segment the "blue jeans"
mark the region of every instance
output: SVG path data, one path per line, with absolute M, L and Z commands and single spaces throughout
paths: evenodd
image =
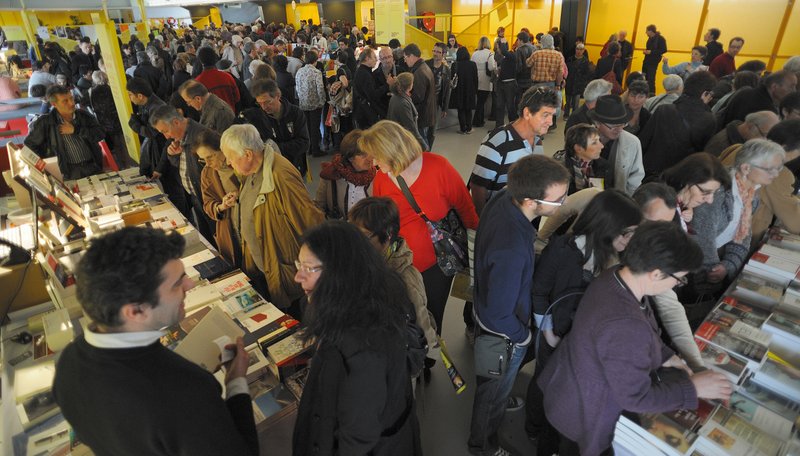
M 470 435 L 468 442 L 469 452 L 475 455 L 491 455 L 499 448 L 498 431 L 503 419 L 508 398 L 511 393 L 516 377 L 528 347 L 513 345 L 512 352 L 504 373 L 500 377 L 492 378 L 476 376 L 476 389 L 472 412 Z

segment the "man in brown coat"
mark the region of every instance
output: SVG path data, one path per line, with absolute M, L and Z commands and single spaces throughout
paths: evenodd
M 242 176 L 241 188 L 233 217 L 241 241 L 243 260 L 242 269 L 252 278 L 264 277 L 270 301 L 278 308 L 285 309 L 303 295 L 303 291 L 293 279 L 297 271 L 295 265 L 300 248 L 300 239 L 304 232 L 324 220 L 324 214 L 313 202 L 299 172 L 277 149 L 277 145 L 272 141 L 263 142 L 256 127 L 248 124 L 231 126 L 221 137 L 221 150 L 236 173 Z M 289 311 L 295 318 L 299 317 L 299 311 L 295 309 Z
M 411 43 L 404 48 L 403 52 L 405 62 L 411 72 L 414 76 L 414 82 L 411 96 L 414 104 L 418 112 L 418 127 L 423 138 L 427 138 L 429 129 L 435 128 L 436 122 L 436 88 L 433 74 L 431 70 L 421 57 L 421 49 L 415 44 Z

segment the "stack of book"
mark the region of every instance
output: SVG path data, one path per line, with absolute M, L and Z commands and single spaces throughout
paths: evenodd
M 734 385 L 734 393 L 729 401 L 700 401 L 699 410 L 685 410 L 656 414 L 641 414 L 632 419 L 622 417 L 617 424 L 614 444 L 619 453 L 682 455 L 780 455 L 796 454 L 800 444 L 797 433 L 800 425 L 800 236 L 782 233 L 773 235 L 750 259 L 742 272 L 696 331 L 695 338 L 706 368 L 723 373 Z

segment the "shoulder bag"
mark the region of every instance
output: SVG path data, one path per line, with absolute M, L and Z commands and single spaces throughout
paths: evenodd
M 397 181 L 400 188 L 410 205 L 426 224 L 435 252 L 438 265 L 446 277 L 452 277 L 458 272 L 463 271 L 468 268 L 467 232 L 457 212 L 451 208 L 443 219 L 436 222 L 431 221 L 420 208 L 410 191 L 405 181 L 401 176 L 396 176 Z

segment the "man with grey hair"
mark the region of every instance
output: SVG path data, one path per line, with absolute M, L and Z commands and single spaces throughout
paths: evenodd
M 260 283 L 265 286 L 268 299 L 279 308 L 287 310 L 304 292 L 293 279 L 296 272 L 294 264 L 300 249 L 300 239 L 303 233 L 324 220 L 324 215 L 311 198 L 300 174 L 292 163 L 278 153 L 276 144 L 269 140 L 265 143 L 254 125 L 234 125 L 223 133 L 220 146 L 224 155 L 237 174 L 242 176 L 241 190 L 232 217 L 242 243 L 243 269 L 256 285 Z M 293 316 L 300 317 L 295 307 L 290 312 Z
M 683 78 L 676 74 L 672 74 L 666 76 L 662 81 L 662 85 L 665 89 L 666 93 L 646 99 L 644 106 L 651 114 L 661 105 L 671 104 L 679 97 L 683 90 Z
M 550 130 L 557 128 L 556 121 L 559 114 L 561 105 L 561 90 L 564 80 L 564 73 L 565 64 L 563 54 L 554 48 L 554 40 L 551 34 L 546 34 L 541 37 L 540 42 L 542 49 L 535 51 L 526 61 L 526 65 L 530 67 L 531 73 L 531 77 L 534 87 L 554 87 L 559 98 L 558 107 L 554 116 Z
M 713 136 L 705 146 L 704 151 L 719 157 L 723 151 L 733 145 L 742 144 L 748 140 L 758 138 L 766 138 L 769 132 L 780 120 L 777 114 L 771 111 L 757 111 L 746 116 L 744 121 L 738 120 L 734 120 L 727 124 L 725 128 Z
M 595 107 L 597 100 L 602 96 L 611 94 L 612 87 L 611 83 L 602 79 L 596 79 L 589 82 L 586 87 L 583 94 L 585 103 L 572 113 L 566 122 L 565 129 L 565 136 L 567 130 L 571 127 L 579 123 L 583 123 L 592 124 L 593 122 L 588 113 Z
M 189 210 L 193 212 L 193 224 L 198 230 L 210 243 L 214 244 L 215 222 L 206 215 L 203 209 L 202 188 L 200 178 L 203 166 L 198 160 L 197 155 L 194 150 L 197 137 L 205 130 L 210 130 L 192 119 L 184 117 L 173 107 L 169 105 L 164 105 L 155 109 L 150 116 L 150 125 L 165 137 L 169 142 L 167 149 L 168 159 L 171 165 L 178 171 L 179 179 L 184 191 L 184 196 Z
M 797 89 L 800 92 L 800 56 L 794 56 L 787 60 L 782 69 L 786 71 L 793 72 L 796 76 L 798 80 Z

